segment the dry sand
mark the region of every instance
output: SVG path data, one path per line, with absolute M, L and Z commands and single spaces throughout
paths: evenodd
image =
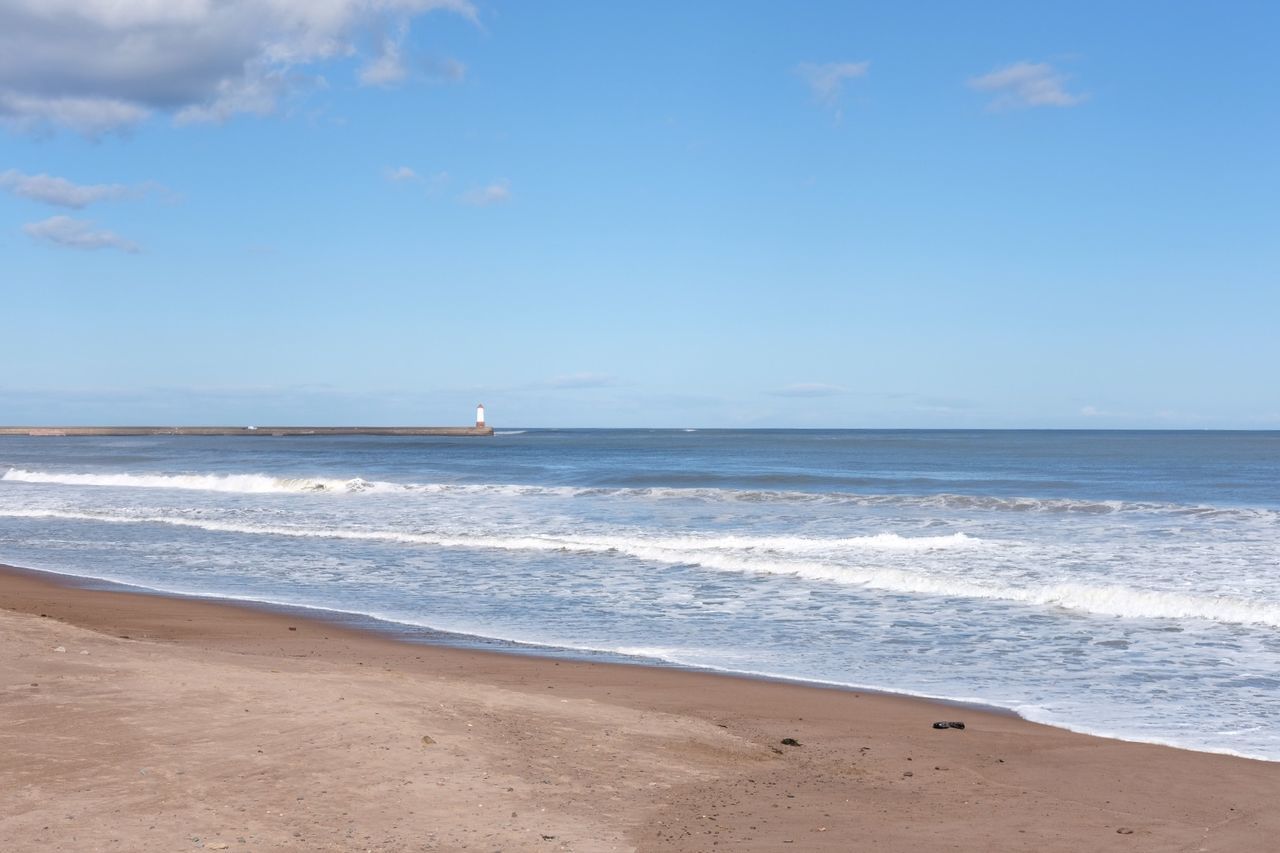
M 658 668 L 564 661 L 410 644 L 320 621 L 216 602 L 77 588 L 52 576 L 6 569 L 0 573 L 0 844 L 4 851 L 362 850 L 575 851 L 755 850 L 906 851 L 1254 851 L 1275 849 L 1280 833 L 1280 765 L 1077 735 L 1005 715 L 892 696 L 849 692 Z M 931 722 L 963 719 L 966 730 L 935 731 Z

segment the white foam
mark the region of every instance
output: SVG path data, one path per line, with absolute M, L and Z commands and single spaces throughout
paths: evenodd
M 1111 500 L 1046 499 L 948 494 L 914 495 L 736 489 L 709 487 L 654 487 L 554 486 L 507 483 L 398 483 L 370 481 L 357 477 L 345 479 L 277 477 L 259 473 L 231 474 L 184 473 L 178 474 L 101 474 L 35 471 L 10 467 L 0 481 L 81 486 L 181 489 L 247 493 L 362 493 L 415 492 L 485 496 L 530 497 L 595 497 L 611 499 L 762 503 L 814 503 L 872 507 L 928 508 L 1003 512 L 1090 515 L 1145 513 L 1198 517 L 1235 516 L 1280 523 L 1280 512 L 1264 508 L 1199 506 Z M 502 434 L 518 434 L 526 431 L 518 430 Z
M 326 493 L 335 494 L 403 492 L 407 491 L 433 493 L 467 493 L 485 495 L 571 497 L 588 490 L 571 487 L 540 486 L 513 484 L 393 483 L 353 478 L 278 477 L 259 473 L 231 474 L 100 474 L 35 471 L 11 467 L 0 477 L 0 481 L 76 486 L 154 489 L 179 489 L 250 494 Z
M 979 545 L 982 541 L 961 533 L 944 536 L 909 538 L 890 533 L 834 539 L 809 539 L 798 537 L 718 537 L 560 536 L 540 534 L 505 536 L 473 535 L 385 530 L 296 527 L 246 524 L 160 515 L 120 515 L 107 512 L 97 513 L 13 509 L 0 511 L 0 516 L 100 521 L 115 523 L 150 523 L 201 529 L 216 532 L 389 542 L 447 547 L 465 547 L 504 550 L 563 551 L 606 553 L 617 552 L 668 563 L 696 562 L 698 556 L 726 549 L 783 553 L 831 552 L 842 549 L 897 550 L 928 550 Z
M 359 478 L 347 479 L 274 477 L 262 474 L 97 474 L 46 472 L 10 468 L 0 479 L 11 482 L 103 487 L 180 489 L 254 494 L 316 492 L 345 493 L 383 490 L 394 488 L 394 484 L 369 482 Z
M 621 646 L 611 649 L 580 649 L 584 651 L 598 651 L 632 657 L 645 658 L 672 663 L 680 663 L 679 658 L 684 652 L 677 648 L 640 646 Z
M 990 708 L 1006 708 L 1024 719 L 1080 733 L 1140 743 L 1162 744 L 1177 748 L 1266 761 L 1280 761 L 1280 753 L 1268 741 L 1243 749 L 1227 748 L 1211 739 L 1203 739 L 1199 731 L 1183 731 L 1177 736 L 1154 734 L 1147 727 L 1127 725 L 1123 721 L 1083 722 L 1050 707 L 1007 697 L 995 698 L 943 689 L 914 689 L 869 681 L 801 676 L 747 663 L 749 655 L 742 666 L 727 662 L 737 656 L 726 649 L 710 649 L 577 643 L 550 638 L 531 637 L 517 630 L 494 630 L 493 626 L 449 625 L 369 608 L 343 608 L 294 601 L 290 598 L 215 592 L 169 584 L 158 585 L 93 574 L 55 570 L 51 573 L 105 581 L 167 594 L 260 603 L 323 613 L 335 613 L 461 635 L 562 651 L 607 653 L 734 675 L 779 680 L 799 684 L 825 685 L 848 690 L 866 690 Z M 1213 735 L 1233 735 L 1260 730 L 1262 725 L 1246 729 L 1213 731 Z
M 792 576 L 812 580 L 859 586 L 889 592 L 949 598 L 987 599 L 1043 607 L 1057 607 L 1098 615 L 1130 618 L 1195 619 L 1234 624 L 1258 624 L 1280 627 L 1280 605 L 1221 595 L 1196 594 L 1136 588 L 1121 585 L 1061 584 L 1020 586 L 968 580 L 942 573 L 841 563 L 804 558 L 813 552 L 897 551 L 994 545 L 958 532 L 949 536 L 909 538 L 892 534 L 827 540 L 792 537 L 665 537 L 626 536 L 476 535 L 367 529 L 315 528 L 247 524 L 168 516 L 126 516 L 98 513 L 11 509 L 0 511 L 0 516 L 159 524 L 237 534 L 365 541 L 454 548 L 575 553 L 617 554 L 668 565 L 686 565 L 730 573 Z
M 724 550 L 769 552 L 792 554 L 830 554 L 844 550 L 856 550 L 898 552 L 919 552 L 980 547 L 985 543 L 979 539 L 960 532 L 941 536 L 906 537 L 892 533 L 882 533 L 866 536 L 831 538 L 781 536 L 752 537 L 731 535 L 712 537 L 694 536 L 645 538 L 641 540 L 647 547 L 684 552 Z M 623 540 L 629 543 L 637 540 Z
M 1205 753 L 1225 755 L 1254 760 L 1271 761 L 1280 761 L 1280 755 L 1248 752 L 1222 747 L 1212 746 L 1192 740 L 1154 736 L 1144 733 L 1130 733 L 1106 727 L 1075 723 L 1065 719 L 1059 714 L 1037 705 L 1013 704 L 1010 709 L 1020 717 L 1029 721 L 1082 734 L 1122 741 L 1159 745 Z M 1218 732 L 1219 736 L 1233 732 Z

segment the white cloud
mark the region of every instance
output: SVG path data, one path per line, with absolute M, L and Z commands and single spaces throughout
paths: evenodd
M 1046 106 L 1059 107 L 1075 106 L 1086 101 L 1089 95 L 1069 93 L 1066 88 L 1067 76 L 1059 72 L 1047 63 L 1033 63 L 1021 61 L 968 80 L 968 85 L 975 90 L 993 93 L 995 96 L 988 106 L 995 110 Z
M 771 392 L 774 396 L 793 397 L 805 397 L 809 398 L 834 396 L 846 393 L 846 389 L 840 386 L 815 382 L 813 383 L 796 383 Z
M 405 33 L 403 29 L 396 37 L 388 36 L 383 41 L 381 53 L 361 68 L 358 74 L 359 81 L 364 85 L 387 86 L 401 82 L 409 75 L 402 58 L 402 44 Z
M 408 34 L 407 22 L 402 22 L 394 34 L 383 37 L 379 54 L 367 62 L 359 71 L 357 76 L 361 85 L 387 87 L 401 83 L 410 78 L 412 70 L 403 56 L 403 46 Z M 465 78 L 466 66 L 460 61 L 450 58 L 428 58 L 419 60 L 416 77 L 427 82 L 440 84 L 459 83 Z
M 37 222 L 24 225 L 22 230 L 33 238 L 65 247 L 88 250 L 113 248 L 132 253 L 140 252 L 140 246 L 108 230 L 99 229 L 90 222 L 73 218 L 68 216 L 59 215 Z
M 32 130 L 51 125 L 66 127 L 90 137 L 137 124 L 149 116 L 151 111 L 144 106 L 110 97 L 88 97 L 32 95 L 0 88 L 0 121 L 19 130 Z M 0 46 L 4 37 L 0 34 Z
M 144 190 L 117 184 L 103 185 L 78 185 L 64 178 L 45 174 L 28 175 L 12 169 L 0 173 L 0 187 L 20 197 L 67 208 L 79 209 L 98 201 L 123 198 L 141 194 Z
M 434 196 L 444 191 L 452 178 L 446 170 L 428 174 L 422 174 L 410 166 L 402 165 L 397 167 L 386 169 L 383 174 L 387 181 L 394 183 L 421 185 L 427 195 Z
M 430 58 L 423 61 L 422 66 L 427 79 L 432 82 L 439 83 L 460 83 L 465 79 L 467 68 L 465 64 L 455 59 L 446 57 L 435 59 Z
M 410 167 L 406 166 L 401 166 L 396 168 L 387 170 L 386 175 L 387 180 L 394 182 L 410 182 L 419 180 L 420 178 L 416 171 Z
M 291 86 L 300 82 L 297 78 L 291 78 L 279 70 L 261 67 L 247 71 L 243 77 L 220 80 L 205 101 L 184 106 L 177 110 L 174 121 L 180 125 L 224 122 L 236 114 L 269 115 L 274 111 L 278 100 Z
M 464 203 L 475 206 L 488 206 L 508 202 L 511 194 L 508 182 L 504 180 L 492 183 L 486 186 L 475 188 L 463 194 L 461 199 Z
M 819 64 L 811 63 L 801 63 L 795 70 L 808 85 L 817 100 L 827 106 L 833 107 L 837 105 L 846 81 L 865 76 L 870 66 L 869 60 L 859 62 L 836 62 Z
M 282 95 L 315 76 L 307 67 L 327 60 L 360 56 L 362 46 L 377 32 L 406 33 L 414 17 L 441 9 L 475 22 L 477 12 L 470 0 L 0 0 L 0 119 L 17 128 L 68 127 L 91 136 L 131 126 L 156 113 L 174 114 L 180 122 L 223 120 L 238 113 L 271 113 Z M 379 43 L 380 55 L 363 66 L 360 77 L 384 85 L 395 78 L 401 37 Z

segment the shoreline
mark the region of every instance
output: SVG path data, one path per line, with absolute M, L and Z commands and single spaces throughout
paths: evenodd
M 1199 748 L 1153 739 L 1145 740 L 1095 732 L 1063 723 L 1044 722 L 1024 716 L 1014 708 L 977 699 L 965 699 L 911 692 L 889 688 L 691 664 L 603 649 L 570 647 L 453 631 L 380 617 L 366 612 L 227 595 L 174 591 L 109 579 L 47 569 L 35 569 L 0 563 L 0 580 L 6 572 L 23 575 L 68 588 L 114 592 L 167 599 L 187 600 L 280 615 L 332 625 L 398 643 L 526 658 L 682 671 L 726 678 L 789 685 L 802 688 L 875 695 L 1011 717 L 1032 724 L 1088 737 L 1280 765 L 1280 760 L 1255 756 L 1228 749 Z
M 173 591 L 109 579 L 47 569 L 36 569 L 0 563 L 0 579 L 6 574 L 22 575 L 68 588 L 121 593 L 167 599 L 195 601 L 329 624 L 399 643 L 547 660 L 683 671 L 733 679 L 790 685 L 798 687 L 885 696 L 1012 717 L 1036 724 L 1106 739 L 1163 746 L 1189 751 L 1232 756 L 1248 760 L 1268 760 L 1227 751 L 1201 750 L 1169 744 L 1096 735 L 1057 725 L 1030 720 L 1013 709 L 980 700 L 920 694 L 886 688 L 692 664 L 604 649 L 557 645 L 454 631 L 381 617 L 365 612 L 228 595 Z
M 1092 738 L 1270 763 L 1280 766 L 1280 760 L 1265 758 L 1227 749 L 1199 748 L 1153 739 L 1146 740 L 1101 733 L 1063 723 L 1044 722 L 1024 716 L 1014 708 L 977 699 L 965 699 L 912 692 L 887 688 L 691 664 L 603 649 L 570 647 L 453 631 L 380 617 L 364 612 L 227 595 L 172 591 L 109 579 L 47 569 L 18 567 L 0 563 L 0 578 L 6 573 L 24 574 L 69 588 L 110 591 L 169 599 L 189 600 L 321 622 L 401 643 L 528 658 L 683 671 L 727 678 L 888 697 L 934 704 L 944 707 L 1008 716 L 1033 724 Z
M 0 671 L 7 689 L 0 707 L 0 832 L 17 849 L 167 849 L 195 845 L 214 849 L 525 850 L 844 850 L 863 846 L 889 850 L 1228 850 L 1259 849 L 1280 830 L 1280 764 L 1076 734 L 1013 716 L 912 698 L 666 667 L 573 660 L 408 642 L 342 624 L 246 604 L 78 587 L 57 581 L 69 576 L 0 568 Z M 931 729 L 936 720 L 964 720 L 964 731 Z

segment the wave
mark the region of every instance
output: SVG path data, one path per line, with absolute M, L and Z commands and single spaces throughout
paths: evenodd
M 981 539 L 959 532 L 953 534 L 936 536 L 906 537 L 892 533 L 883 533 L 866 536 L 823 538 L 776 536 L 755 537 L 734 535 L 720 536 L 696 536 L 628 538 L 603 538 L 611 548 L 617 548 L 619 542 L 625 547 L 632 547 L 639 543 L 646 547 L 684 553 L 696 553 L 721 550 L 794 554 L 830 554 L 845 550 L 918 552 L 960 548 L 980 547 L 985 544 Z
M 848 550 L 891 551 L 927 551 L 981 546 L 983 540 L 960 533 L 941 536 L 905 537 L 890 533 L 853 537 L 831 538 L 716 536 L 562 536 L 543 534 L 497 536 L 366 529 L 309 528 L 272 525 L 259 525 L 162 515 L 119 515 L 106 512 L 81 512 L 9 509 L 0 511 L 1 517 L 48 518 L 130 524 L 159 524 L 228 533 L 383 542 L 450 547 L 521 551 L 616 553 L 667 563 L 692 563 L 720 551 L 759 552 L 781 554 L 825 554 Z
M 493 434 L 496 436 L 517 435 L 526 434 L 528 430 L 495 430 Z
M 262 474 L 96 474 L 45 472 L 11 468 L 0 479 L 4 481 L 43 484 L 107 487 L 180 489 L 255 494 L 313 492 L 350 493 L 393 489 L 395 484 L 370 482 L 359 478 L 347 479 L 274 477 Z
M 983 710 L 1003 710 L 1027 720 L 1070 731 L 1129 742 L 1156 744 L 1196 751 L 1266 761 L 1280 761 L 1280 754 L 1267 749 L 1246 751 L 1229 748 L 1194 737 L 1166 737 L 1113 724 L 1095 724 L 1073 720 L 1054 710 L 1007 696 L 997 698 L 931 690 L 914 689 L 899 684 L 826 678 L 755 666 L 711 662 L 706 659 L 707 650 L 723 658 L 724 650 L 689 649 L 670 647 L 587 644 L 567 640 L 532 637 L 521 631 L 496 630 L 493 626 L 450 626 L 377 610 L 347 608 L 271 597 L 139 583 L 107 576 L 42 568 L 41 572 L 85 580 L 104 581 L 112 585 L 166 595 L 246 603 L 313 612 L 319 615 L 354 617 L 382 630 L 423 629 L 448 637 L 495 643 L 501 651 L 521 646 L 556 653 L 603 655 L 622 661 L 640 661 L 660 665 L 668 665 L 742 677 L 919 698 Z M 1218 736 L 1257 731 L 1256 726 L 1238 731 L 1218 731 Z
M 994 548 L 1000 545 L 961 533 L 929 537 L 903 537 L 893 533 L 835 539 L 809 539 L 801 537 L 592 536 L 514 535 L 476 535 L 360 529 L 323 529 L 245 524 L 167 516 L 130 516 L 49 510 L 2 510 L 0 516 L 80 520 L 112 523 L 159 524 L 233 534 L 358 541 L 504 551 L 620 555 L 665 565 L 679 565 L 730 573 L 793 577 L 911 595 L 999 601 L 1041 607 L 1052 607 L 1101 616 L 1152 619 L 1192 619 L 1231 624 L 1258 624 L 1280 628 L 1280 605 L 1227 596 L 1144 589 L 1120 585 L 1069 583 L 1020 586 L 961 578 L 948 573 L 834 562 L 830 558 L 858 558 L 877 553 L 911 551 L 921 552 L 960 548 Z
M 582 498 L 673 501 L 808 504 L 1033 514 L 1103 515 L 1126 514 L 1164 515 L 1192 519 L 1230 518 L 1280 525 L 1280 510 L 1255 507 L 1224 507 L 1133 501 L 988 496 L 943 493 L 927 495 L 789 491 L 666 486 L 640 487 L 546 485 L 507 483 L 403 483 L 366 480 L 362 478 L 281 477 L 258 473 L 236 474 L 105 474 L 49 472 L 10 468 L 0 477 L 0 481 L 94 487 L 178 489 L 255 494 L 360 494 L 415 493 L 448 496 Z

